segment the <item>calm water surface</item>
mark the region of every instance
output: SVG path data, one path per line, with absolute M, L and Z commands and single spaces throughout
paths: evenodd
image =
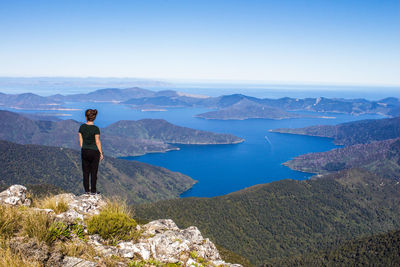
M 182 194 L 182 197 L 207 197 L 223 195 L 257 184 L 266 183 L 283 179 L 308 179 L 312 174 L 293 171 L 280 164 L 294 157 L 305 153 L 326 151 L 336 147 L 330 139 L 295 135 L 272 133 L 268 132 L 269 129 L 285 127 L 302 127 L 319 124 L 335 124 L 350 121 L 371 118 L 382 118 L 376 115 L 353 116 L 338 114 L 319 114 L 336 117 L 333 119 L 310 118 L 279 120 L 254 119 L 239 121 L 230 121 L 208 120 L 192 117 L 195 115 L 209 110 L 200 108 L 190 109 L 172 109 L 165 112 L 143 112 L 128 108 L 122 105 L 107 103 L 69 103 L 65 106 L 81 110 L 73 111 L 59 111 L 55 113 L 65 113 L 69 116 L 61 116 L 61 118 L 69 118 L 84 122 L 83 110 L 87 108 L 97 108 L 99 112 L 99 117 L 95 124 L 104 127 L 119 120 L 134 120 L 146 118 L 161 118 L 178 125 L 204 130 L 223 133 L 230 133 L 245 139 L 244 143 L 233 145 L 180 145 L 180 150 L 163 153 L 149 154 L 137 157 L 127 157 L 128 160 L 135 160 L 163 167 L 186 174 L 199 182 L 193 188 Z

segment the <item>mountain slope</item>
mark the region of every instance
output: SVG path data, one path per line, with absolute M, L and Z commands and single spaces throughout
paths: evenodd
M 320 125 L 302 128 L 291 129 L 287 128 L 270 130 L 273 132 L 295 134 L 315 136 L 333 138 L 336 145 L 348 145 L 369 143 L 374 141 L 378 141 L 400 137 L 400 117 L 393 118 L 372 120 L 364 120 L 340 124 L 335 126 L 325 125 Z
M 66 191 L 79 194 L 83 191 L 80 152 L 70 149 L 36 145 L 22 145 L 0 140 L 0 185 L 5 186 L 16 184 L 44 184 L 53 185 Z M 98 184 L 99 190 L 106 195 L 111 196 L 118 196 L 126 199 L 131 203 L 146 202 L 178 197 L 182 193 L 187 190 L 193 185 L 195 181 L 189 177 L 179 173 L 170 171 L 164 168 L 158 167 L 143 163 L 106 157 L 104 161 L 100 163 Z
M 361 144 L 319 153 L 312 153 L 298 156 L 291 160 L 284 163 L 284 165 L 289 167 L 294 170 L 322 174 L 324 174 L 332 172 L 356 167 L 364 169 L 381 176 L 384 177 L 398 180 L 400 176 L 400 138 L 381 141 L 379 141 L 368 144 Z
M 192 128 L 183 127 L 174 125 L 162 119 L 143 119 L 136 121 L 119 121 L 110 125 L 103 129 L 104 133 L 112 135 L 121 136 L 131 138 L 137 138 L 160 141 L 173 144 L 230 144 L 243 142 L 243 139 L 237 137 L 229 134 L 219 134 L 211 132 L 191 129 Z
M 157 152 L 164 152 L 176 148 L 168 143 L 183 144 L 230 144 L 243 142 L 243 139 L 229 134 L 220 134 L 192 129 L 178 126 L 169 123 L 164 120 L 147 119 L 136 121 L 119 121 L 101 130 L 101 135 L 103 148 L 106 155 L 117 157 L 141 155 L 146 153 Z M 52 146 L 58 146 L 75 149 L 79 149 L 78 138 L 78 130 L 81 123 L 73 120 L 47 121 L 42 121 L 32 120 L 16 113 L 0 110 L 0 139 L 23 144 L 36 144 Z
M 395 181 L 383 178 L 362 170 L 353 169 L 326 176 L 320 179 L 303 181 L 285 180 L 251 187 L 225 196 L 210 198 L 187 198 L 164 201 L 135 207 L 137 217 L 150 219 L 161 218 L 171 218 L 182 226 L 196 224 L 200 230 L 208 235 L 217 243 L 251 260 L 253 264 L 257 265 L 269 262 L 275 258 L 281 258 L 309 252 L 328 246 L 333 240 L 344 239 L 350 239 L 370 234 L 393 230 L 400 227 L 399 184 Z
M 350 241 L 337 245 L 330 249 L 318 251 L 318 252 L 295 257 L 288 259 L 278 260 L 265 266 L 400 266 L 400 231 L 393 231 L 391 232 L 374 235 L 363 238 Z

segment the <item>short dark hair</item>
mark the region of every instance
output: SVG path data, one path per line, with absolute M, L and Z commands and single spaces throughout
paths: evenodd
M 88 121 L 94 121 L 96 118 L 98 111 L 95 109 L 89 109 L 85 111 L 85 116 Z

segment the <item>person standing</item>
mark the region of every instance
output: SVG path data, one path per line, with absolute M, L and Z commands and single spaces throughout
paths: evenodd
M 83 182 L 85 193 L 90 194 L 98 194 L 96 186 L 97 182 L 97 175 L 99 163 L 100 160 L 103 160 L 103 155 L 101 143 L 100 138 L 100 129 L 93 123 L 98 113 L 96 109 L 89 109 L 85 111 L 86 123 L 81 125 L 79 129 L 79 141 L 81 149 L 81 153 L 83 176 Z M 89 175 L 90 177 L 90 187 L 89 184 Z

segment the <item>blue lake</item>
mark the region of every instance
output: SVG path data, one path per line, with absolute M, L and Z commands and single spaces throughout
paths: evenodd
M 195 115 L 208 110 L 199 108 L 187 109 L 173 109 L 163 112 L 143 112 L 128 108 L 122 105 L 107 103 L 68 103 L 67 108 L 81 109 L 74 111 L 65 111 L 68 115 L 61 118 L 69 118 L 84 122 L 83 110 L 87 108 L 96 108 L 100 111 L 96 124 L 103 127 L 119 120 L 135 120 L 145 118 L 161 118 L 178 125 L 204 130 L 223 133 L 230 133 L 245 139 L 244 143 L 233 145 L 180 145 L 180 150 L 163 153 L 149 154 L 142 156 L 125 158 L 129 160 L 135 160 L 163 167 L 186 174 L 199 182 L 193 188 L 182 194 L 182 197 L 207 197 L 223 195 L 257 184 L 266 183 L 283 179 L 308 179 L 312 174 L 293 171 L 280 164 L 294 157 L 305 153 L 326 151 L 336 147 L 330 139 L 295 135 L 272 133 L 268 132 L 269 129 L 285 127 L 302 127 L 319 124 L 335 124 L 350 121 L 371 118 L 381 118 L 381 116 L 373 115 L 354 116 L 339 114 L 318 114 L 336 117 L 332 119 L 310 118 L 279 120 L 253 119 L 240 121 L 230 121 L 208 120 L 192 117 Z

